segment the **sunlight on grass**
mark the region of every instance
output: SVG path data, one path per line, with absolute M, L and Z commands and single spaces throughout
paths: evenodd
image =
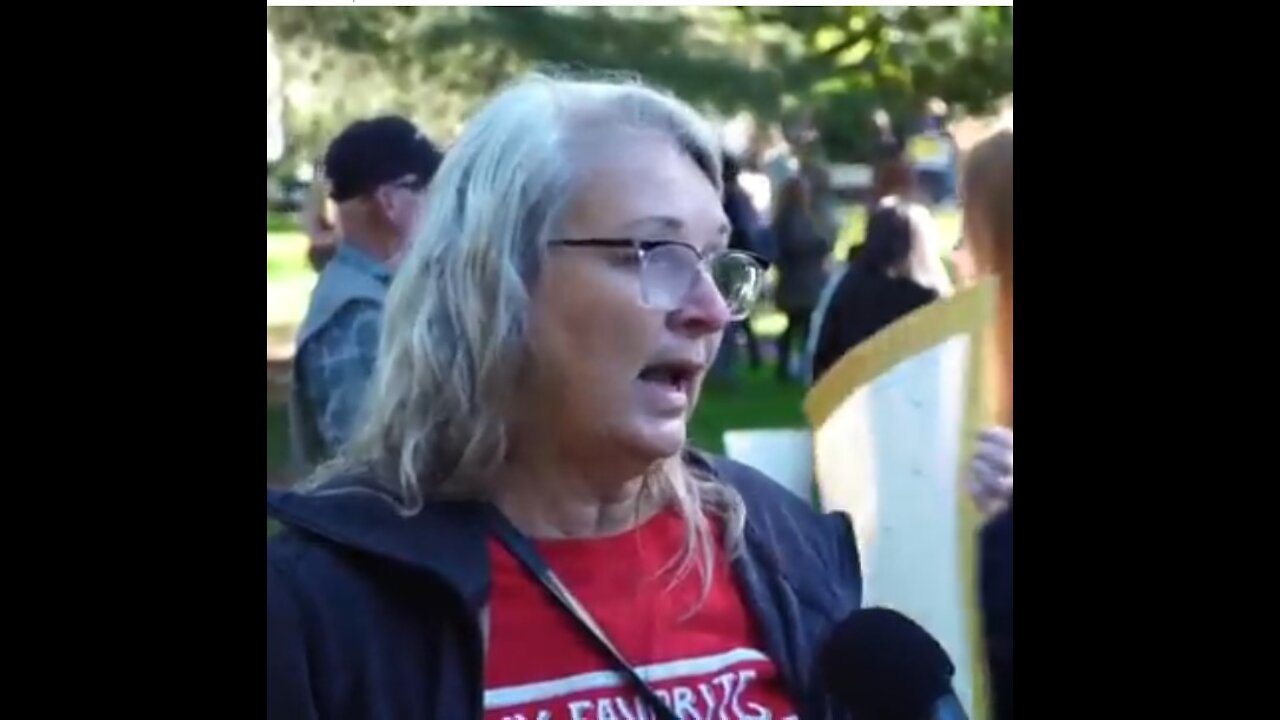
M 755 313 L 751 318 L 751 327 L 759 337 L 771 338 L 780 336 L 785 330 L 787 323 L 785 314 L 776 310 L 768 310 Z
M 307 262 L 308 239 L 304 234 L 293 232 L 267 234 L 267 327 L 276 329 L 275 335 L 281 334 L 280 328 L 286 328 L 298 325 L 304 317 L 317 277 Z
M 312 273 L 307 261 L 308 240 L 306 236 L 300 233 L 276 233 L 267 235 L 267 271 L 269 280 L 279 279 L 287 276 Z
M 267 281 L 267 327 L 299 324 L 306 312 L 311 292 L 314 287 L 316 279 L 315 275 L 301 275 L 275 281 Z

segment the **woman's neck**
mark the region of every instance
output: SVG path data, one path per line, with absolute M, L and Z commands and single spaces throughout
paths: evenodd
M 587 538 L 614 535 L 636 527 L 652 516 L 658 508 L 650 493 L 645 492 L 643 477 L 638 477 L 621 484 L 603 485 L 582 474 L 548 468 L 536 471 L 521 469 L 505 473 L 493 499 L 494 503 L 518 529 L 533 538 L 548 539 Z

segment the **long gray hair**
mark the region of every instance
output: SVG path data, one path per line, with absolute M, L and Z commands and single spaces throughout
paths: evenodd
M 522 372 L 530 364 L 528 325 L 531 291 L 537 284 L 548 240 L 557 234 L 568 204 L 582 178 L 575 165 L 584 152 L 609 152 L 608 144 L 581 142 L 582 137 L 636 130 L 664 135 L 690 156 L 717 190 L 721 190 L 720 150 L 713 131 L 690 106 L 635 81 L 562 79 L 538 74 L 505 88 L 471 119 L 456 144 L 448 150 L 427 194 L 423 220 L 388 295 L 380 351 L 362 422 L 335 468 L 369 468 L 409 515 L 432 497 L 490 497 L 508 450 L 508 427 Z M 706 516 L 716 514 L 723 520 L 725 549 L 734 551 L 744 523 L 742 499 L 730 488 L 705 476 L 678 456 L 657 464 L 645 477 L 645 490 L 678 509 L 688 528 L 678 576 L 696 567 L 708 589 L 715 541 Z

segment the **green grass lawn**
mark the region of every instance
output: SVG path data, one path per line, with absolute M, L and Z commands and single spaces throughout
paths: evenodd
M 296 325 L 304 315 L 316 278 L 306 259 L 308 240 L 303 233 L 291 231 L 269 232 L 267 236 L 267 324 L 268 328 Z

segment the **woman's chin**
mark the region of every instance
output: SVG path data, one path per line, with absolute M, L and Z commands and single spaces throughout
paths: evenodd
M 628 433 L 628 444 L 632 446 L 637 454 L 642 454 L 648 459 L 656 461 L 675 456 L 684 449 L 687 439 L 687 423 L 683 417 L 660 419 L 648 418 L 635 424 Z

